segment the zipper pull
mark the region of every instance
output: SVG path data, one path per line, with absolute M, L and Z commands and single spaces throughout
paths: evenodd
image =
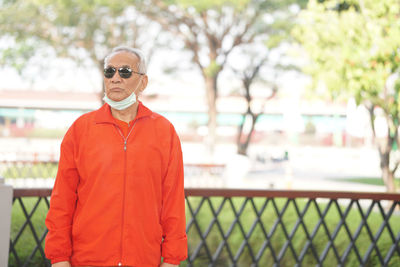
M 127 140 L 125 140 L 124 143 L 124 151 L 126 151 L 127 147 Z

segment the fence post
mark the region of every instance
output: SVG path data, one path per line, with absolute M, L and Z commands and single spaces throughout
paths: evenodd
M 4 184 L 4 178 L 0 177 L 0 214 L 1 218 L 0 223 L 0 266 L 8 266 L 9 245 L 10 239 L 11 215 L 12 204 L 13 190 L 11 186 Z

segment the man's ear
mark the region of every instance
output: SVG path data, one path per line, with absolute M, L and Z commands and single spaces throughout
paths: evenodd
M 140 93 L 141 93 L 146 89 L 148 82 L 148 76 L 145 74 L 144 74 L 142 79 L 141 80 L 141 85 L 139 89 Z

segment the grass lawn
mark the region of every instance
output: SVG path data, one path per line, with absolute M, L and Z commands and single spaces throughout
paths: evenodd
M 362 221 L 358 207 L 354 204 L 345 221 L 347 227 L 337 227 L 342 214 L 348 206 L 332 204 L 325 217 L 325 225 L 319 225 L 320 214 L 329 204 L 312 202 L 303 216 L 302 224 L 298 224 L 299 213 L 302 214 L 308 200 L 296 199 L 297 208 L 293 200 L 281 199 L 270 200 L 266 203 L 266 198 L 253 198 L 254 202 L 242 197 L 233 198 L 231 202 L 221 197 L 206 198 L 202 203 L 201 197 L 190 197 L 189 199 L 192 210 L 199 210 L 196 216 L 197 224 L 192 224 L 188 231 L 188 246 L 190 255 L 199 248 L 199 252 L 192 266 L 208 266 L 208 252 L 212 255 L 217 251 L 225 236 L 228 242 L 230 252 L 225 246 L 217 258 L 218 264 L 215 266 L 229 266 L 233 263 L 229 260 L 229 253 L 238 257 L 237 266 L 251 266 L 252 260 L 264 245 L 268 246 L 260 258 L 259 265 L 264 267 L 273 266 L 273 256 L 277 257 L 282 249 L 287 245 L 288 235 L 294 234 L 290 245 L 283 254 L 279 266 L 295 266 L 293 252 L 298 256 L 304 251 L 304 259 L 301 266 L 317 266 L 314 253 L 320 258 L 330 241 L 328 236 L 336 235 L 333 241 L 337 253 L 342 256 L 350 243 L 348 231 L 353 235 L 357 235 L 355 242 L 358 251 L 362 257 L 368 251 L 371 241 L 368 230 L 365 226 L 358 229 Z M 16 249 L 20 260 L 24 261 L 29 256 L 36 245 L 28 225 L 17 242 Z M 45 232 L 44 219 L 48 208 L 42 199 L 32 219 L 32 223 L 39 236 Z M 25 221 L 22 209 L 18 202 L 14 202 L 12 213 L 12 239 L 16 238 L 19 229 Z M 385 229 L 379 237 L 377 246 L 384 258 L 393 242 L 389 231 Z M 378 211 L 373 211 L 367 220 L 372 236 L 375 236 L 383 221 L 382 216 Z M 400 232 L 400 215 L 393 214 L 388 222 L 394 235 L 398 236 Z M 335 256 L 335 251 L 330 247 L 322 266 L 338 266 L 338 262 Z M 360 266 L 353 248 L 347 257 L 346 266 Z M 376 250 L 373 249 L 366 266 L 380 266 Z M 37 251 L 34 258 L 27 266 L 44 266 L 40 253 Z M 37 198 L 23 198 L 23 202 L 29 213 L 37 201 Z M 207 228 L 214 219 L 212 210 L 217 211 L 222 203 L 224 203 L 217 218 L 219 223 Z M 311 240 L 314 251 L 310 249 L 306 251 L 303 249 L 308 242 L 307 236 L 315 232 L 315 237 Z M 394 253 L 388 266 L 396 266 L 400 260 L 400 256 Z M 209 232 L 204 241 L 208 245 L 209 252 L 203 246 L 199 246 L 202 241 L 199 232 L 203 234 Z M 17 266 L 15 257 L 10 254 L 9 267 Z M 186 216 L 188 222 L 192 219 L 191 213 L 187 204 Z M 263 207 L 265 208 L 258 220 L 254 208 L 260 211 Z M 251 247 L 252 254 L 244 241 L 244 236 L 249 236 L 248 243 Z M 240 210 L 242 213 L 236 224 L 232 224 Z M 287 206 L 286 212 L 278 216 L 284 206 Z M 240 256 L 237 253 L 241 247 L 245 248 Z M 180 266 L 187 266 L 187 262 L 183 262 Z M 268 240 L 264 235 L 264 231 L 268 234 Z M 269 235 L 274 228 L 274 233 Z M 243 208 L 242 203 L 246 203 Z
M 380 177 L 356 177 L 352 178 L 339 178 L 333 179 L 331 180 L 348 182 L 365 184 L 373 185 L 384 186 L 383 179 Z M 395 182 L 396 188 L 399 188 L 400 186 L 400 179 L 396 177 Z

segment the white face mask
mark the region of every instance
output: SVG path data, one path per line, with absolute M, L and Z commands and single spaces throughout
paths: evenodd
M 123 110 L 129 107 L 135 103 L 136 103 L 136 95 L 133 91 L 132 94 L 126 98 L 120 101 L 114 101 L 107 97 L 106 92 L 103 99 L 108 105 L 109 105 L 113 108 L 119 110 Z
M 136 103 L 136 97 L 137 99 L 135 92 L 139 86 L 140 84 L 140 80 L 136 89 L 133 91 L 131 95 L 124 99 L 120 101 L 116 101 L 109 99 L 107 95 L 105 92 L 103 99 L 105 102 L 113 108 L 119 110 L 123 110 L 127 108 Z

